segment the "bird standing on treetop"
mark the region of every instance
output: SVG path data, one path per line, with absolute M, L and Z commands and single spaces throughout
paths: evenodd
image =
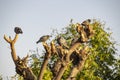
M 93 30 L 92 26 L 90 24 L 91 20 L 90 19 L 86 19 L 88 20 L 82 22 L 81 25 L 85 26 L 84 29 L 84 30 L 86 33 L 88 38 L 90 38 L 93 34 L 94 33 Z
M 88 19 L 84 21 L 80 24 L 84 26 L 85 26 L 85 27 L 89 25 L 91 21 L 92 20 Z
M 91 30 L 90 32 L 91 29 L 90 24 L 91 20 L 89 19 L 86 20 L 81 23 L 82 26 L 84 26 L 84 30 L 87 34 L 87 37 L 91 36 L 90 35 Z
M 21 28 L 19 27 L 15 27 L 14 30 L 15 33 L 18 34 L 22 34 L 23 32 Z
M 50 35 L 46 35 L 41 37 L 40 38 L 36 43 L 38 44 L 40 42 L 44 42 L 50 38 L 48 37 L 52 37 Z
M 77 23 L 77 25 L 76 29 L 78 33 L 79 33 L 81 37 L 81 41 L 84 42 L 86 42 L 88 40 L 86 32 L 84 30 L 83 26 L 81 24 Z
M 65 39 L 62 37 L 58 37 L 57 40 L 57 42 L 60 46 L 68 48 L 68 46 Z

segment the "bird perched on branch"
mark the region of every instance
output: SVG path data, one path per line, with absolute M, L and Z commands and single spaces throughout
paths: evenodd
M 84 26 L 84 30 L 86 33 L 88 38 L 90 38 L 91 35 L 92 37 L 93 33 L 93 29 L 91 25 L 90 24 L 91 20 L 89 19 L 88 19 L 84 21 L 80 24 Z
M 45 35 L 41 37 L 40 38 L 36 43 L 38 44 L 40 42 L 44 42 L 50 38 L 48 37 L 52 37 L 49 35 Z
M 88 26 L 90 24 L 91 20 L 89 19 L 86 20 L 81 23 L 82 26 Z
M 57 39 L 57 43 L 61 46 L 67 48 L 68 48 L 68 46 L 65 39 L 62 37 L 58 37 Z
M 21 28 L 19 27 L 15 27 L 14 30 L 15 33 L 18 34 L 22 34 L 23 32 Z
M 71 42 L 71 46 L 78 42 L 78 37 L 74 37 L 76 38 L 73 38 Z
M 88 40 L 87 35 L 87 34 L 84 29 L 82 25 L 78 23 L 77 22 L 77 26 L 76 29 L 79 34 L 80 34 L 81 38 L 80 40 L 83 42 L 86 42 Z

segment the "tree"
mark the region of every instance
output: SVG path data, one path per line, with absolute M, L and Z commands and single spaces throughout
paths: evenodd
M 17 56 L 15 50 L 14 45 L 17 40 L 19 34 L 16 34 L 15 38 L 12 40 L 13 39 L 6 37 L 8 36 L 4 36 L 4 39 L 9 43 L 11 47 L 11 51 L 12 57 L 16 67 L 16 72 L 26 80 L 36 80 L 36 78 L 39 80 L 65 80 L 112 80 L 118 80 L 120 73 L 118 72 L 120 68 L 119 60 L 117 60 L 114 56 L 116 53 L 115 42 L 111 40 L 111 33 L 105 31 L 104 24 L 103 24 L 98 21 L 89 19 L 82 22 L 83 23 L 78 23 L 74 24 L 71 22 L 69 26 L 67 26 L 63 32 L 56 35 L 55 39 L 53 39 L 50 43 L 44 42 L 42 42 L 42 44 L 45 50 L 44 53 L 45 54 L 41 57 L 37 54 L 35 54 L 31 55 L 31 60 L 32 58 L 31 65 L 32 66 L 28 66 L 26 62 L 28 57 L 27 55 L 25 58 L 21 59 L 18 57 Z M 62 37 L 61 41 L 60 38 L 60 37 Z M 66 46 L 67 44 L 67 48 Z

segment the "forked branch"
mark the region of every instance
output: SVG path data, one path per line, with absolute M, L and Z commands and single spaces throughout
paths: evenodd
M 17 33 L 12 41 L 11 37 L 8 38 L 5 34 L 4 37 L 4 38 L 6 41 L 7 42 L 10 44 L 11 52 L 12 58 L 14 62 L 15 63 L 18 59 L 18 57 L 17 57 L 14 45 L 18 38 L 18 34 Z
M 5 41 L 9 43 L 10 45 L 11 51 L 11 55 L 14 63 L 16 67 L 16 71 L 18 75 L 19 74 L 21 76 L 23 76 L 24 80 L 36 80 L 36 76 L 34 75 L 32 71 L 27 65 L 27 61 L 28 55 L 22 59 L 18 56 L 17 56 L 15 48 L 15 44 L 18 38 L 19 34 L 18 35 L 19 30 L 18 27 L 14 38 L 15 39 L 11 39 L 10 35 L 9 38 L 5 35 L 4 36 Z

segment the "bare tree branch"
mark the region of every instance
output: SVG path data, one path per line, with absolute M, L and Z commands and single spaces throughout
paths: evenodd
M 76 43 L 72 46 L 71 47 L 69 50 L 63 49 L 62 48 L 63 52 L 64 56 L 63 54 L 64 58 L 63 57 L 61 67 L 56 77 L 55 76 L 55 80 L 60 80 L 67 67 L 67 65 L 71 62 L 70 59 L 70 54 L 71 56 L 72 52 L 76 50 L 76 48 L 79 48 L 77 47 L 81 44 L 80 43 Z
M 14 64 L 17 59 L 18 61 L 18 57 L 17 57 L 14 45 L 17 39 L 18 39 L 18 35 L 17 33 L 12 41 L 10 37 L 9 38 L 5 35 L 4 34 L 4 39 L 9 43 L 11 48 L 11 52 L 12 58 L 14 62 Z
M 50 45 L 45 42 L 49 37 L 49 35 L 45 36 L 44 36 L 38 41 L 36 42 L 42 42 L 44 48 L 46 52 L 45 53 L 43 64 L 41 65 L 40 72 L 38 76 L 38 80 L 42 80 L 44 75 L 44 72 L 47 66 L 48 62 L 51 58 L 51 56 L 57 55 L 58 57 L 57 62 L 56 60 L 51 68 L 50 67 L 52 74 L 53 72 L 53 79 L 51 80 L 61 80 L 62 77 L 65 71 L 69 66 L 69 65 L 72 61 L 73 65 L 71 67 L 70 73 L 67 79 L 68 80 L 75 80 L 76 75 L 81 71 L 88 56 L 88 50 L 87 52 L 88 47 L 86 47 L 83 49 L 79 50 L 78 47 L 84 43 L 89 42 L 88 41 L 89 39 L 93 34 L 94 32 L 89 23 L 91 23 L 89 21 L 88 19 L 89 24 L 84 21 L 81 26 L 81 24 L 77 23 L 76 28 L 77 33 L 78 31 L 79 38 L 78 36 L 76 41 L 75 39 L 75 42 L 69 47 L 65 46 L 68 44 L 66 44 L 66 40 L 61 38 L 57 40 L 58 45 L 55 45 L 54 41 L 51 41 Z M 28 55 L 25 57 L 21 59 L 16 53 L 15 48 L 14 46 L 18 38 L 19 34 L 19 33 L 23 33 L 18 30 L 22 30 L 20 28 L 16 28 L 15 31 L 16 34 L 15 35 L 14 39 L 11 39 L 11 37 L 6 37 L 8 36 L 4 35 L 4 39 L 10 44 L 11 50 L 11 55 L 13 60 L 16 67 L 16 72 L 21 76 L 23 76 L 24 80 L 35 80 L 37 79 L 33 72 L 32 73 L 31 67 L 30 69 L 27 65 L 27 60 L 29 56 Z M 73 60 L 71 60 L 71 55 L 75 55 L 73 54 L 75 53 L 77 54 L 78 60 L 74 60 L 77 58 L 74 56 L 73 56 Z M 82 45 L 86 46 L 84 44 Z
M 38 80 L 42 80 L 44 73 L 45 70 L 47 66 L 48 62 L 49 58 L 50 60 L 51 54 L 51 49 L 47 43 L 43 42 L 43 45 L 46 51 L 43 64 L 42 64 L 38 78 Z
M 28 55 L 22 59 L 19 58 L 19 56 L 17 56 L 16 51 L 14 46 L 18 38 L 19 34 L 16 34 L 13 40 L 12 40 L 10 36 L 9 38 L 5 35 L 4 34 L 4 38 L 6 41 L 7 42 L 10 44 L 11 50 L 11 55 L 14 63 L 16 67 L 16 72 L 21 76 L 23 76 L 24 80 L 36 80 L 36 76 L 34 75 L 32 71 L 27 65 L 27 61 Z
M 76 75 L 81 71 L 84 66 L 84 64 L 88 56 L 88 52 L 87 54 L 88 50 L 88 47 L 87 46 L 82 50 L 81 51 L 80 50 L 79 57 L 83 59 L 79 59 L 79 60 L 78 64 L 73 66 L 70 73 L 68 78 L 66 79 L 69 80 L 76 80 Z

